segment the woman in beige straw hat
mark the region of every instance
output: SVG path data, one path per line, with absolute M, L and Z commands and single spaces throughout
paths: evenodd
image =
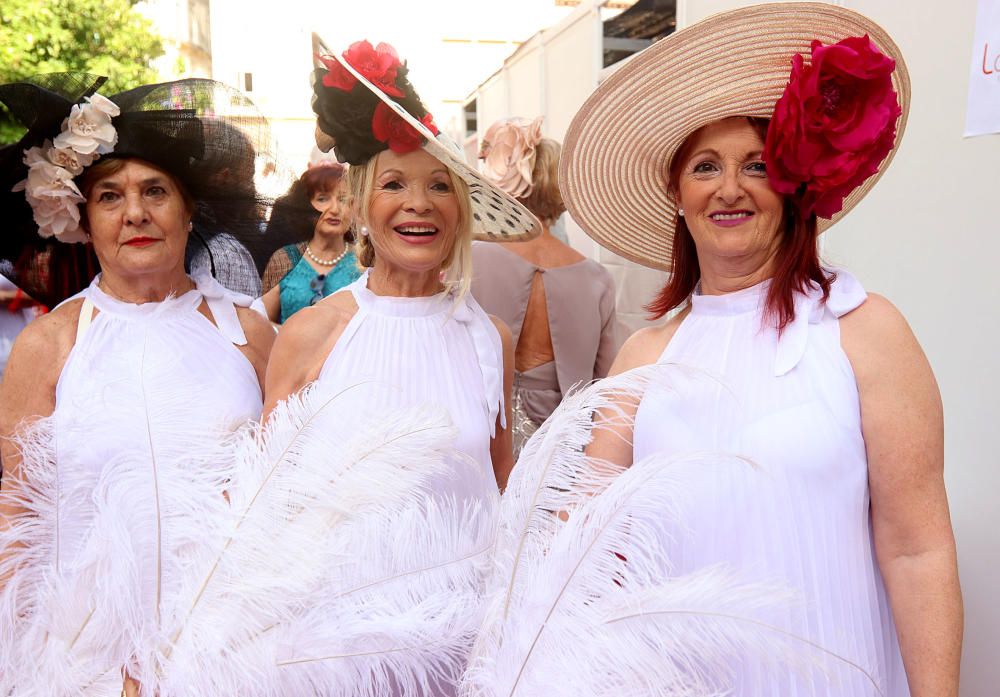
M 882 28 L 856 12 L 818 2 L 760 5 L 717 15 L 667 37 L 633 59 L 599 87 L 577 114 L 566 136 L 560 180 L 570 214 L 596 241 L 631 260 L 670 272 L 670 280 L 648 307 L 667 322 L 636 333 L 619 352 L 612 374 L 652 364 L 679 364 L 695 369 L 669 388 L 654 381 L 641 396 L 629 438 L 594 441 L 591 452 L 627 465 L 655 455 L 712 450 L 739 453 L 755 467 L 701 469 L 685 477 L 688 516 L 665 545 L 678 575 L 718 563 L 733 568 L 746 578 L 786 583 L 800 592 L 802 604 L 768 618 L 770 624 L 846 659 L 854 668 L 822 678 L 790 675 L 767 679 L 753 660 L 737 667 L 734 695 L 877 695 L 925 697 L 957 694 L 963 611 L 954 542 L 943 478 L 942 406 L 932 370 L 904 318 L 887 299 L 867 293 L 850 273 L 821 264 L 816 237 L 855 206 L 888 167 L 905 127 L 911 87 L 899 48 Z

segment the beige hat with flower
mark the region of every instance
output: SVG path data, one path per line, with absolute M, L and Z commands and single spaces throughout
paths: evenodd
M 561 192 L 573 219 L 599 244 L 639 264 L 669 271 L 678 204 L 668 189 L 668 168 L 687 136 L 709 123 L 735 116 L 771 118 L 764 158 L 772 186 L 781 193 L 792 195 L 808 214 L 816 213 L 821 232 L 841 218 L 867 194 L 892 160 L 905 127 L 910 99 L 909 77 L 899 48 L 879 25 L 855 11 L 819 2 L 791 2 L 752 6 L 716 15 L 672 34 L 637 55 L 600 85 L 577 113 L 565 137 L 559 175 Z

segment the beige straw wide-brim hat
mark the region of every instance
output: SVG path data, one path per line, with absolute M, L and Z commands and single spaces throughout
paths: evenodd
M 560 188 L 571 217 L 598 243 L 624 257 L 648 267 L 670 270 L 677 203 L 668 191 L 668 169 L 672 158 L 688 136 L 703 126 L 731 116 L 770 117 L 787 84 L 794 54 L 802 54 L 808 63 L 813 39 L 828 45 L 849 37 L 868 35 L 874 44 L 897 64 L 892 78 L 902 111 L 893 148 L 875 173 L 845 199 L 842 211 L 829 220 L 819 219 L 820 232 L 837 222 L 867 194 L 891 162 L 904 132 L 910 100 L 910 81 L 901 53 L 886 31 L 865 16 L 844 8 L 815 1 L 758 5 L 715 15 L 665 38 L 635 56 L 598 87 L 575 116 L 566 135 L 560 167 Z
M 473 237 L 478 240 L 498 242 L 527 241 L 540 235 L 542 231 L 541 223 L 524 205 L 493 184 L 467 163 L 463 153 L 456 143 L 443 133 L 435 135 L 432 131 L 376 86 L 357 70 L 341 54 L 334 54 L 335 59 L 383 102 L 392 109 L 425 139 L 423 149 L 438 160 L 469 185 L 473 222 Z

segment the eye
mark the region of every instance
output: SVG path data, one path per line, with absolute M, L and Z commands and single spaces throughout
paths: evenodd
M 431 188 L 433 191 L 443 193 L 449 193 L 451 190 L 451 186 L 450 182 L 441 181 L 432 183 Z
M 701 161 L 703 162 L 696 163 L 692 169 L 692 172 L 698 174 L 709 174 L 717 171 L 716 165 L 710 161 Z
M 330 200 L 329 196 L 325 194 L 321 194 L 314 196 L 313 200 L 318 203 L 325 203 Z
M 381 184 L 381 188 L 384 190 L 395 191 L 401 190 L 403 188 L 401 183 L 395 179 L 391 179 Z
M 98 199 L 99 202 L 108 203 L 116 201 L 119 197 L 116 192 L 108 191 L 104 191 L 99 194 Z
M 749 163 L 745 166 L 745 170 L 749 173 L 758 176 L 766 176 L 766 164 L 762 161 L 754 161 Z
M 158 185 L 153 185 L 148 188 L 146 192 L 149 196 L 157 197 L 166 195 L 167 193 L 166 189 L 162 186 Z

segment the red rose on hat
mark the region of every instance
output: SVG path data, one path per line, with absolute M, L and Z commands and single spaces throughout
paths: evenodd
M 402 154 L 413 151 L 421 147 L 425 137 L 384 102 L 379 102 L 374 111 L 372 123 L 372 133 L 375 139 L 388 145 L 393 152 Z M 432 115 L 428 113 L 419 121 L 435 135 L 439 132 L 433 121 Z
M 811 49 L 811 64 L 807 67 L 801 55 L 794 56 L 790 78 L 784 93 L 776 104 L 766 138 L 764 157 L 771 186 L 779 193 L 799 196 L 802 214 L 830 218 L 841 210 L 846 197 L 874 173 L 893 147 L 901 109 L 891 79 L 896 63 L 877 49 L 867 36 L 848 38 L 829 46 L 814 40 Z
M 343 54 L 344 59 L 357 71 L 386 94 L 397 97 L 402 97 L 403 93 L 395 84 L 397 73 L 401 63 L 395 50 L 391 45 L 382 42 L 373 48 L 369 41 L 365 40 L 353 43 Z M 350 92 L 358 81 L 336 58 L 325 56 L 320 58 L 329 72 L 323 77 L 323 85 Z

